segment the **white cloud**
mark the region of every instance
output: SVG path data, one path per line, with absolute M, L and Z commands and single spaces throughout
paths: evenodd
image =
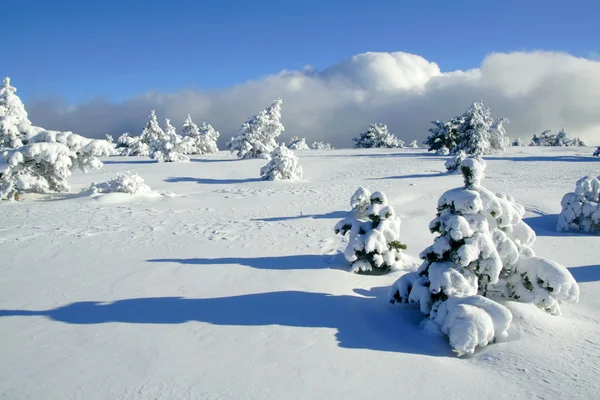
M 159 116 L 181 123 L 189 112 L 195 120 L 205 119 L 222 132 L 222 142 L 229 138 L 248 117 L 268 105 L 277 97 L 283 97 L 283 121 L 286 127 L 286 136 L 306 136 L 308 141 L 326 140 L 338 147 L 350 147 L 352 138 L 373 122 L 385 122 L 392 132 L 404 140 L 424 139 L 431 119 L 445 119 L 462 112 L 474 101 L 481 100 L 492 108 L 493 115 L 507 117 L 512 122 L 506 127 L 510 135 L 527 138 L 546 129 L 566 129 L 568 133 L 579 136 L 593 144 L 600 144 L 600 62 L 563 53 L 543 52 L 494 53 L 485 58 L 479 68 L 466 71 L 441 72 L 436 64 L 416 55 L 399 53 L 364 53 L 343 61 L 320 72 L 308 67 L 300 71 L 285 71 L 221 90 L 206 92 L 187 90 L 171 94 L 150 92 L 119 104 L 99 100 L 75 106 L 51 99 L 28 104 L 30 118 L 35 124 L 54 129 L 70 130 L 99 138 L 108 132 L 117 135 L 126 131 L 139 133 L 151 109 L 156 109 Z

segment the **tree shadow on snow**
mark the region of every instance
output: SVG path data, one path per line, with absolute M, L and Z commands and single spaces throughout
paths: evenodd
M 183 177 L 172 177 L 165 179 L 165 182 L 171 183 L 190 182 L 195 182 L 199 184 L 238 184 L 254 182 L 262 182 L 263 180 L 259 178 L 235 179 L 217 179 L 205 178 Z
M 600 264 L 598 265 L 592 265 L 573 267 L 568 268 L 571 273 L 577 282 L 580 283 L 593 282 L 600 281 Z
M 514 156 L 516 157 L 504 156 L 489 156 L 489 160 L 499 160 L 521 162 L 596 162 L 600 161 L 600 157 L 593 157 L 590 152 L 590 156 L 526 156 L 522 157 Z
M 198 298 L 164 297 L 124 299 L 108 303 L 92 301 L 77 302 L 53 309 L 40 311 L 18 310 L 0 310 L 0 317 L 29 316 L 43 316 L 55 321 L 72 324 L 126 323 L 131 324 L 180 324 L 193 321 L 225 326 L 265 326 L 274 325 L 307 328 L 333 328 L 337 330 L 336 338 L 340 347 L 351 349 L 361 349 L 452 357 L 452 352 L 443 337 L 425 334 L 418 326 L 423 317 L 418 309 L 401 306 L 393 307 L 387 304 L 386 288 L 374 288 L 370 290 L 356 290 L 356 295 L 336 295 L 296 291 L 283 291 L 214 298 Z
M 270 270 L 305 270 L 328 269 L 343 269 L 342 263 L 337 263 L 338 255 L 294 255 L 290 256 L 279 256 L 267 257 L 245 258 L 240 257 L 218 258 L 187 258 L 179 259 L 175 258 L 171 259 L 150 259 L 145 261 L 152 263 L 175 263 L 187 265 L 242 265 L 257 269 Z
M 411 179 L 426 178 L 435 177 L 450 176 L 454 174 L 448 174 L 447 172 L 439 171 L 431 171 L 436 173 L 428 174 L 412 174 L 408 175 L 394 176 L 375 178 L 370 178 L 367 180 L 377 180 L 398 179 Z
M 193 162 L 208 163 L 227 162 L 232 162 L 242 160 L 238 158 L 224 159 L 208 159 L 194 158 L 190 158 L 190 161 Z
M 340 219 L 345 218 L 349 216 L 349 211 L 335 211 L 330 213 L 320 214 L 303 214 L 296 216 L 277 217 L 267 218 L 260 218 L 252 219 L 252 221 L 273 222 L 277 222 L 291 220 L 307 218 L 316 219 Z
M 561 231 L 557 231 L 558 214 L 541 214 L 537 216 L 524 218 L 523 221 L 533 229 L 537 236 L 544 237 L 544 236 L 551 237 L 585 236 L 589 236 L 590 235 L 581 232 Z

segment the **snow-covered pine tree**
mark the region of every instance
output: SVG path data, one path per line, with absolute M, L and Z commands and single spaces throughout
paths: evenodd
M 166 128 L 163 134 L 163 136 L 155 141 L 155 149 L 150 157 L 158 162 L 188 162 L 190 158 L 181 152 L 181 147 L 182 139 L 176 132 L 176 128 L 171 124 L 169 119 L 166 119 Z
M 331 145 L 331 144 L 323 142 L 324 141 L 316 141 L 311 145 L 311 149 L 316 150 L 332 150 L 333 148 Z
M 305 138 L 299 138 L 295 136 L 292 136 L 289 142 L 288 147 L 289 149 L 294 150 L 308 150 L 310 149 L 306 142 Z
M 470 354 L 479 346 L 484 346 L 496 339 L 505 337 L 512 319 L 510 311 L 492 299 L 504 298 L 536 304 L 540 309 L 553 314 L 560 314 L 559 302 L 577 302 L 579 295 L 578 285 L 566 268 L 546 259 L 536 257 L 531 247 L 535 239 L 534 231 L 521 220 L 526 210 L 506 195 L 495 195 L 481 185 L 486 164 L 481 158 L 467 158 L 460 166 L 466 186 L 445 192 L 439 200 L 437 216 L 430 224 L 430 232 L 439 234 L 433 244 L 421 253 L 423 263 L 417 272 L 405 274 L 392 286 L 391 303 L 416 303 L 427 317 L 425 325 L 430 329 L 437 329 L 447 335 L 453 349 L 460 354 Z
M 408 146 L 408 147 L 413 148 L 419 148 L 417 140 L 413 140 Z
M 3 85 L 0 89 L 0 148 L 16 148 L 21 147 L 26 140 L 26 135 L 31 131 L 31 125 L 24 105 L 19 97 L 15 94 L 17 89 L 10 85 L 10 77 L 5 77 L 3 81 Z
M 151 152 L 150 146 L 142 141 L 140 137 L 136 136 L 130 136 L 129 133 L 124 133 L 118 138 L 117 143 L 117 149 L 120 149 L 120 155 L 125 156 L 150 156 Z
M 525 144 L 520 137 L 518 137 L 512 142 L 512 146 L 516 146 L 520 147 L 521 146 L 525 146 Z
M 282 143 L 279 147 L 275 148 L 270 155 L 270 161 L 260 170 L 260 174 L 264 180 L 298 180 L 302 179 L 303 171 L 298 159 L 291 150 L 290 150 Z
M 494 119 L 492 118 L 490 109 L 480 102 L 475 102 L 460 116 L 454 117 L 445 122 L 435 121 L 431 122 L 436 126 L 428 131 L 432 134 L 423 142 L 429 146 L 429 151 L 436 151 L 439 155 L 445 146 L 449 150 L 449 154 L 455 154 L 461 150 L 465 151 L 468 155 L 482 155 L 499 153 L 504 151 L 509 143 L 503 124 L 509 122 L 506 118 Z
M 399 268 L 402 264 L 402 250 L 406 249 L 405 245 L 400 242 L 400 218 L 395 214 L 394 210 L 388 203 L 386 196 L 381 192 L 376 192 L 372 194 L 367 190 L 361 187 L 351 196 L 351 205 L 352 209 L 351 216 L 340 221 L 336 224 L 334 231 L 344 236 L 349 232 L 349 241 L 344 253 L 345 258 L 351 263 L 350 273 L 381 274 Z
M 150 152 L 155 152 L 159 147 L 165 140 L 165 133 L 160 126 L 157 120 L 155 110 L 152 110 L 148 120 L 145 125 L 140 136 L 140 141 L 149 146 Z
M 445 162 L 445 165 L 447 172 L 452 173 L 457 172 L 460 166 L 465 159 L 467 159 L 467 155 L 465 152 L 461 150 L 454 156 L 449 159 Z
M 367 131 L 360 134 L 360 136 L 352 139 L 355 143 L 354 148 L 400 148 L 404 146 L 404 142 L 399 139 L 388 131 L 387 125 L 380 123 L 375 123 L 370 125 Z
M 228 149 L 239 157 L 244 159 L 255 158 L 261 158 L 268 159 L 270 153 L 278 146 L 275 140 L 284 130 L 284 125 L 280 122 L 282 101 L 281 99 L 277 99 L 272 105 L 246 121 L 242 126 L 236 136 L 231 139 L 227 145 Z
M 194 123 L 189 114 L 183 125 L 181 147 L 183 154 L 214 154 L 218 152 L 217 141 L 220 135 L 211 125 L 203 121 L 199 127 Z
M 559 215 L 557 227 L 557 231 L 565 231 L 574 230 L 589 233 L 600 233 L 600 175 L 598 178 L 586 176 L 577 181 L 575 191 L 565 194 L 561 202 L 562 210 Z

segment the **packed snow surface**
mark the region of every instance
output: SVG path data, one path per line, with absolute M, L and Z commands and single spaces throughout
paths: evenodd
M 540 312 L 535 305 L 502 300 L 498 308 L 475 296 L 447 304 L 442 311 L 453 328 L 441 333 L 420 324 L 424 315 L 414 306 L 388 304 L 389 288 L 405 271 L 379 276 L 351 275 L 341 252 L 348 244 L 331 227 L 349 214 L 348 200 L 360 186 L 384 193 L 402 222 L 403 256 L 415 258 L 433 241 L 428 227 L 442 193 L 462 185 L 462 176 L 445 174 L 445 158 L 419 149 L 309 150 L 296 153 L 305 173 L 301 181 L 262 181 L 259 174 L 263 159 L 240 160 L 227 152 L 191 157 L 191 162 L 159 164 L 146 157 L 104 157 L 104 169 L 84 174 L 77 170 L 68 178 L 72 194 L 23 195 L 20 202 L 0 202 L 0 339 L 0 399 L 317 399 L 414 398 L 475 399 L 595 399 L 600 389 L 600 236 L 555 231 L 563 197 L 582 176 L 598 176 L 600 161 L 591 148 L 511 147 L 504 155 L 486 157 L 485 188 L 510 195 L 525 208 L 524 221 L 536 232 L 535 256 L 567 266 L 579 285 L 579 304 L 562 303 L 560 317 Z M 105 182 L 126 171 L 139 174 L 154 191 L 176 193 L 172 196 L 129 196 L 129 200 L 101 201 L 77 193 L 94 182 Z M 540 260 L 533 269 L 548 282 L 559 278 L 549 261 Z M 498 339 L 470 355 L 456 357 L 447 339 L 457 348 L 471 349 L 473 343 L 485 343 L 491 337 Z M 469 318 L 477 321 L 469 337 L 455 332 Z M 564 299 L 574 296 L 573 285 L 556 288 Z M 425 296 L 429 291 L 412 289 L 411 296 Z

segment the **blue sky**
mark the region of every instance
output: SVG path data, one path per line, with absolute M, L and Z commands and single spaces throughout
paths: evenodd
M 58 0 L 48 1 L 18 0 L 2 4 L 4 36 L 0 74 L 11 76 L 23 100 L 59 96 L 71 103 L 78 103 L 98 97 L 117 102 L 151 90 L 170 92 L 192 87 L 200 90 L 222 88 L 285 69 L 300 69 L 307 64 L 322 69 L 358 53 L 369 51 L 403 51 L 418 54 L 439 64 L 443 71 L 477 67 L 485 56 L 493 51 L 502 52 L 540 49 L 565 51 L 578 56 L 587 56 L 600 51 L 599 2 L 595 1 L 448 1 L 383 1 L 327 0 L 187 1 L 115 0 L 93 1 Z

